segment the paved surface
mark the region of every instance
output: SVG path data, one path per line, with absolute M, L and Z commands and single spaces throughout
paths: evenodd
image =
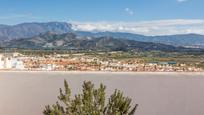
M 0 72 L 0 115 L 41 115 L 43 109 L 45 105 L 54 103 L 56 101 L 58 93 L 58 89 L 63 86 L 63 80 L 67 79 L 69 83 L 71 88 L 73 89 L 73 93 L 80 92 L 82 82 L 85 80 L 91 80 L 98 86 L 99 83 L 104 83 L 108 88 L 107 90 L 108 94 L 117 88 L 124 91 L 125 94 L 132 98 L 134 103 L 138 103 L 139 107 L 136 115 L 204 115 L 204 73 L 105 73 L 89 72 L 85 73 L 81 72 Z

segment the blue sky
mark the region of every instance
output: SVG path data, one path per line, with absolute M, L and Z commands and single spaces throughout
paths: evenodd
M 204 7 L 204 0 L 0 0 L 0 24 L 7 24 L 11 25 L 26 22 L 38 22 L 59 21 L 70 22 L 74 25 L 74 29 L 78 30 L 93 31 L 108 31 L 127 32 L 140 34 L 147 35 L 163 35 L 195 33 L 204 35 L 204 13 L 203 15 Z
M 131 21 L 142 21 L 155 20 L 178 19 L 203 19 L 204 17 L 203 13 L 204 9 L 203 4 L 204 4 L 204 0 L 0 0 L 0 24 L 14 24 L 23 22 L 40 21 L 76 21 L 85 22 L 108 21 L 121 21 L 126 22 Z

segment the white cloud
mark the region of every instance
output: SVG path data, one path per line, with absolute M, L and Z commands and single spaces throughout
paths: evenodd
M 102 31 L 121 32 L 125 32 L 139 34 L 148 35 L 152 36 L 153 35 L 164 35 L 183 34 L 194 33 L 199 34 L 203 34 L 204 36 L 204 20 L 190 20 L 180 19 L 176 19 L 174 20 L 164 20 L 150 21 L 132 22 L 73 22 L 74 26 L 73 25 L 73 29 L 83 31 L 95 31 L 93 32 Z
M 125 12 L 126 12 L 130 15 L 134 15 L 134 11 L 129 8 L 125 8 Z
M 177 0 L 177 2 L 181 2 L 180 3 L 188 1 L 189 0 Z

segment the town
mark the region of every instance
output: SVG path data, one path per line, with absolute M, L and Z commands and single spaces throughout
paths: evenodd
M 158 61 L 152 62 L 146 62 L 142 59 L 138 58 L 128 59 L 116 60 L 118 59 L 105 59 L 95 56 L 85 55 L 84 53 L 66 54 L 60 54 L 48 55 L 40 56 L 28 55 L 24 55 L 20 53 L 15 52 L 13 53 L 1 53 L 0 56 L 0 70 L 3 71 L 7 70 L 8 71 L 40 71 L 100 71 L 121 72 L 199 72 L 203 71 L 203 69 L 198 67 L 192 66 L 190 66 L 184 63 L 180 63 L 172 61 L 164 62 L 156 62 Z

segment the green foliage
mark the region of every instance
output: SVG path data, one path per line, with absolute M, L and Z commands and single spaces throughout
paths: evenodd
M 107 105 L 106 102 L 106 92 L 105 94 L 106 87 L 102 83 L 98 89 L 94 88 L 94 83 L 93 85 L 90 81 L 86 82 L 84 82 L 82 88 L 83 86 L 82 94 L 75 95 L 75 96 L 72 100 L 71 95 L 71 91 L 68 85 L 66 80 L 65 79 L 64 84 L 65 90 L 63 91 L 60 87 L 60 93 L 58 97 L 60 103 L 58 102 L 55 104 L 51 106 L 50 105 L 46 106 L 43 112 L 44 115 L 134 115 L 138 105 L 136 104 L 132 109 L 131 106 L 131 99 L 127 97 L 124 97 L 123 93 L 121 91 L 117 90 L 112 94 L 108 100 Z
M 197 65 L 197 67 L 202 68 L 204 69 L 204 63 L 201 63 Z

